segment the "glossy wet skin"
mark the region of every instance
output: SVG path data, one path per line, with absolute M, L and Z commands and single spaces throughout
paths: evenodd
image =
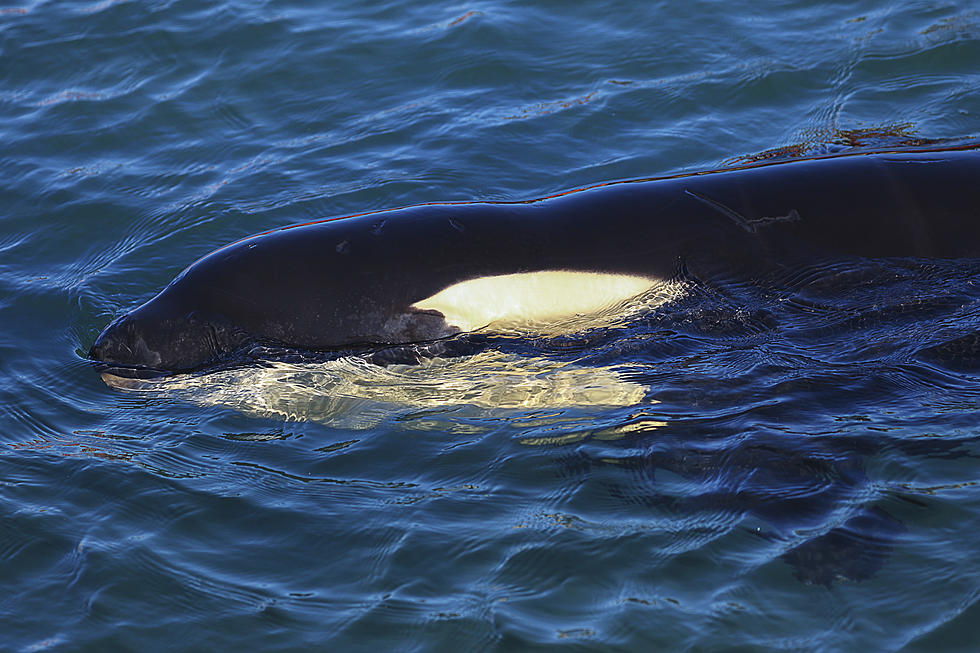
M 194 263 L 152 300 L 109 325 L 91 348 L 91 359 L 117 366 L 183 372 L 208 364 L 254 340 L 313 350 L 431 341 L 475 326 L 454 324 L 452 315 L 472 314 L 472 306 L 427 307 L 428 298 L 448 296 L 479 303 L 481 294 L 443 292 L 479 280 L 521 280 L 520 288 L 540 288 L 553 315 L 555 304 L 592 305 L 577 295 L 591 288 L 634 287 L 615 283 L 570 284 L 558 298 L 552 285 L 525 282 L 536 273 L 661 280 L 683 273 L 705 281 L 717 275 L 751 277 L 829 257 L 977 257 L 980 251 L 980 150 L 940 150 L 839 156 L 635 182 L 615 183 L 531 202 L 425 205 L 280 229 L 223 247 Z M 531 314 L 538 303 L 526 295 L 518 305 Z M 508 287 L 493 288 L 494 298 L 507 297 Z M 596 298 L 596 305 L 625 297 Z

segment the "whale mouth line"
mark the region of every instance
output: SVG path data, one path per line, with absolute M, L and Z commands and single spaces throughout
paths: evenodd
M 89 357 L 88 360 L 93 363 L 97 372 L 102 376 L 109 375 L 121 378 L 140 380 L 154 379 L 174 375 L 174 371 L 160 369 L 142 365 L 128 364 L 102 361 Z

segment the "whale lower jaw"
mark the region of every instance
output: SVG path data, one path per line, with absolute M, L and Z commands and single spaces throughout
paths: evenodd
M 531 272 L 479 277 L 451 285 L 437 293 L 412 305 L 412 310 L 443 315 L 448 333 L 475 331 L 489 327 L 527 327 L 521 330 L 550 333 L 580 330 L 582 320 L 594 316 L 599 317 L 614 311 L 621 314 L 623 305 L 659 289 L 666 289 L 669 284 L 658 278 L 622 274 L 560 270 L 546 270 Z M 662 301 L 668 301 L 671 297 L 665 296 Z

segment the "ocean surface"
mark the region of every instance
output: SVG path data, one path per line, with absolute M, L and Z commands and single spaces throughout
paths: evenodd
M 105 383 L 85 354 L 105 324 L 150 298 L 196 258 L 234 239 L 287 224 L 425 202 L 526 199 L 602 182 L 716 168 L 739 161 L 868 147 L 975 139 L 980 131 L 980 11 L 973 1 L 814 2 L 406 2 L 7 2 L 0 12 L 0 651 L 842 651 L 971 651 L 980 643 L 980 268 L 974 260 L 830 260 L 779 286 L 666 288 L 637 316 L 565 336 L 505 334 L 474 355 L 379 367 L 355 355 L 328 362 L 280 361 L 119 387 Z

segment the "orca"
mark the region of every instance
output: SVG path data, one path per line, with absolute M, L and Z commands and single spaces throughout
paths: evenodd
M 790 270 L 815 261 L 851 257 L 974 258 L 980 256 L 980 148 L 972 145 L 945 148 L 844 153 L 648 179 L 612 182 L 528 201 L 425 204 L 283 227 L 228 244 L 191 264 L 155 297 L 109 324 L 90 349 L 91 360 L 118 368 L 162 373 L 185 372 L 208 367 L 252 342 L 306 350 L 331 351 L 425 342 L 514 322 L 558 323 L 569 317 L 611 309 L 672 279 L 760 278 L 773 270 Z

